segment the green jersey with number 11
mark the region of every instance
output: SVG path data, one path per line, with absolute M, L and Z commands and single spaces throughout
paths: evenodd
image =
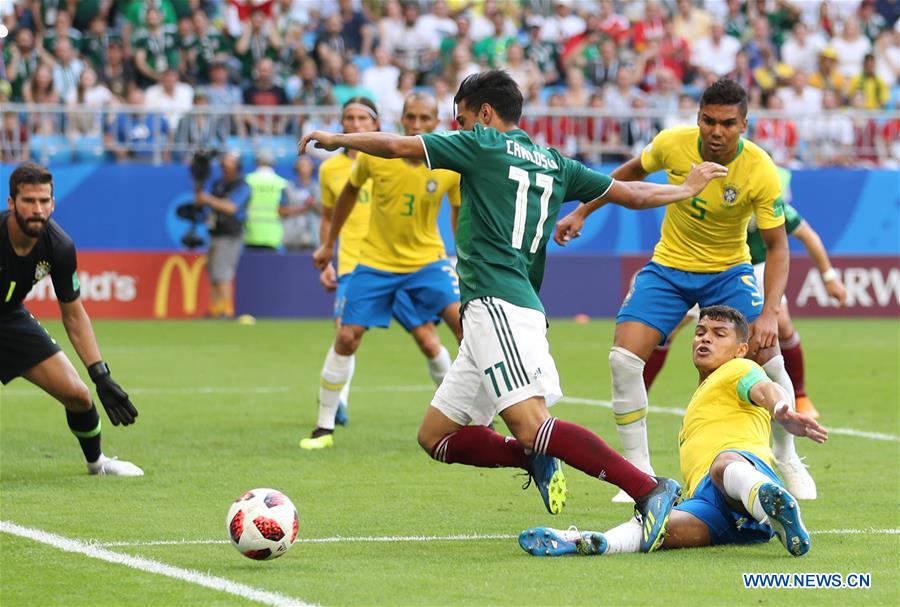
M 460 188 L 462 203 L 459 214 L 456 239 L 462 305 L 475 298 L 496 297 L 519 306 L 544 311 L 538 295 L 543 278 L 547 243 L 552 234 L 562 202 L 570 200 L 590 201 L 606 193 L 612 185 L 612 178 L 589 169 L 580 163 L 564 157 L 556 150 L 535 145 L 525 132 L 518 129 L 502 132 L 476 124 L 473 131 L 451 131 L 421 135 L 429 169 L 447 169 L 461 174 Z

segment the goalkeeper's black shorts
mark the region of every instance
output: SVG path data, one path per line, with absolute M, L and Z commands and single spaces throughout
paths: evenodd
M 0 314 L 0 382 L 5 385 L 29 369 L 49 358 L 61 350 L 57 343 L 23 305 L 10 311 Z

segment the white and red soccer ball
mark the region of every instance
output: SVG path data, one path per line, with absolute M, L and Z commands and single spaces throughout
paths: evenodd
M 299 527 L 299 517 L 296 509 L 290 499 L 279 491 L 268 488 L 261 488 L 248 491 L 239 497 L 230 507 L 226 521 L 226 527 L 232 543 L 239 552 L 250 559 L 266 560 L 280 557 L 288 551 L 297 539 Z

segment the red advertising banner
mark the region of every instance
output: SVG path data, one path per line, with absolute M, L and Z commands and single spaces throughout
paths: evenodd
M 793 316 L 861 316 L 900 317 L 900 258 L 884 256 L 845 256 L 831 257 L 832 264 L 845 285 L 848 296 L 846 307 L 840 309 L 830 300 L 820 275 L 812 261 L 808 257 L 792 256 L 786 295 Z M 621 293 L 623 297 L 630 286 L 631 277 L 647 262 L 647 257 L 637 256 L 623 257 Z
M 206 273 L 206 256 L 197 254 L 130 252 L 84 252 L 78 254 L 78 274 L 81 285 L 81 298 L 90 316 L 95 319 L 105 318 L 151 319 L 200 317 L 205 314 L 208 304 L 208 281 Z M 51 280 L 47 277 L 34 286 L 24 304 L 38 318 L 59 318 L 60 314 Z

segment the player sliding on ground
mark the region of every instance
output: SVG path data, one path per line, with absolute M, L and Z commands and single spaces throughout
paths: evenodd
M 701 310 L 693 341 L 693 362 L 699 373 L 700 384 L 687 406 L 679 436 L 680 465 L 686 483 L 685 498 L 672 512 L 662 547 L 667 549 L 716 545 L 767 542 L 776 534 L 792 556 L 803 556 L 810 548 L 809 535 L 802 523 L 798 504 L 773 469 L 774 459 L 769 445 L 771 419 L 792 434 L 823 443 L 827 440 L 827 431 L 808 415 L 792 411 L 788 404 L 789 396 L 781 386 L 768 379 L 759 364 L 745 358 L 748 348 L 749 326 L 739 311 L 726 306 L 711 306 Z M 524 530 L 518 539 L 522 548 L 533 555 L 559 556 L 572 554 L 597 555 L 640 551 L 643 529 L 633 520 L 603 533 L 539 528 Z
M 740 135 L 747 130 L 747 94 L 739 84 L 723 78 L 703 91 L 695 127 L 677 127 L 661 131 L 641 153 L 613 171 L 611 177 L 629 182 L 640 181 L 650 174 L 664 169 L 671 184 L 682 183 L 692 165 L 708 160 L 729 167 L 728 179 L 712 181 L 703 191 L 668 206 L 653 257 L 638 274 L 617 315 L 614 344 L 608 359 L 612 377 L 612 402 L 617 428 L 627 459 L 646 472 L 652 474 L 646 426 L 648 399 L 642 376 L 644 367 L 655 347 L 664 342 L 692 306 L 727 305 L 738 308 L 751 324 L 748 355 L 788 392 L 790 407 L 794 409 L 793 388 L 778 346 L 778 312 L 788 275 L 789 256 L 780 183 L 774 163 L 762 149 Z M 793 437 L 776 425 L 773 431 L 775 457 L 790 490 L 798 499 L 816 499 L 816 486 L 796 452 Z M 746 242 L 747 228 L 751 215 L 755 215 L 757 227 L 767 250 L 763 292 L 758 288 Z M 561 243 L 577 234 L 593 207 L 585 204 L 561 220 L 556 240 Z M 612 501 L 631 501 L 622 491 Z
M 144 472 L 132 463 L 105 456 L 101 449 L 101 422 L 90 391 L 57 343 L 24 307 L 23 302 L 34 284 L 49 275 L 58 301 L 65 330 L 77 354 L 84 364 L 113 425 L 131 425 L 138 414 L 128 396 L 110 376 L 109 367 L 103 362 L 90 320 L 80 299 L 80 284 L 76 271 L 77 263 L 74 243 L 52 218 L 55 205 L 51 172 L 41 166 L 27 162 L 12 171 L 9 181 L 8 211 L 0 213 L 0 380 L 4 385 L 20 375 L 63 403 L 69 428 L 78 440 L 85 457 L 89 475 L 141 476 Z
M 437 225 L 438 212 L 446 193 L 453 207 L 460 205 L 459 176 L 449 171 L 429 170 L 422 161 L 398 159 L 389 160 L 359 153 L 333 210 L 328 235 L 314 255 L 314 263 L 322 272 L 331 265 L 337 240 L 347 220 L 352 214 L 363 186 L 371 182 L 370 222 L 359 251 L 358 264 L 349 276 L 340 324 L 333 347 L 328 353 L 322 373 L 318 423 L 311 436 L 299 442 L 302 449 L 319 449 L 333 446 L 334 422 L 341 390 L 349 379 L 354 357 L 366 330 L 374 326 L 388 328 L 392 313 L 414 337 L 428 360 L 429 370 L 436 385 L 440 385 L 450 366 L 451 360 L 436 331 L 434 321 L 441 317 L 460 340 L 463 334 L 460 322 L 458 277 L 448 259 Z M 409 136 L 432 132 L 438 123 L 437 102 L 427 94 L 415 93 L 406 98 L 401 117 L 402 127 Z
M 635 499 L 644 527 L 641 548 L 647 552 L 656 548 L 680 488 L 672 479 L 656 478 L 637 469 L 591 431 L 551 416 L 547 408 L 562 397 L 557 371 L 547 341 L 547 320 L 538 294 L 543 276 L 547 243 L 562 201 L 576 199 L 601 204 L 614 201 L 630 208 L 652 208 L 699 194 L 710 180 L 727 175 L 725 167 L 707 162 L 692 169 L 682 185 L 663 185 L 619 182 L 562 156 L 557 150 L 536 146 L 518 125 L 524 100 L 517 85 L 505 71 L 493 70 L 466 77 L 454 98 L 460 130 L 407 137 L 383 133 L 336 134 L 316 131 L 300 140 L 301 154 L 309 143 L 328 150 L 344 147 L 383 157 L 424 159 L 431 169 L 447 169 L 461 174 L 462 204 L 457 232 L 458 273 L 460 278 L 464 335 L 459 354 L 428 408 L 418 434 L 419 444 L 437 461 L 485 467 L 517 467 L 529 471 L 549 512 L 556 514 L 563 508 L 566 494 L 560 459 L 591 476 L 617 485 Z M 486 427 L 498 413 L 516 438 L 505 437 Z

